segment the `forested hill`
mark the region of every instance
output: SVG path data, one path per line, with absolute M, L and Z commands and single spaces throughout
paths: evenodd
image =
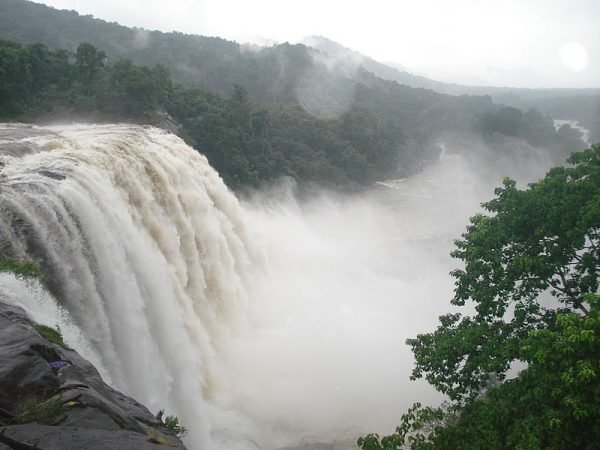
M 210 91 L 223 95 L 232 94 L 234 85 L 242 85 L 257 100 L 282 101 L 277 95 L 288 90 L 288 86 L 294 84 L 294 75 L 299 74 L 310 58 L 306 46 L 281 46 L 259 50 L 219 38 L 185 34 L 176 32 L 167 33 L 127 27 L 88 16 L 83 16 L 74 11 L 59 10 L 24 0 L 0 0 L 0 38 L 22 44 L 42 43 L 52 49 L 65 49 L 73 53 L 81 42 L 87 42 L 104 51 L 110 60 L 130 59 L 137 64 L 151 66 L 161 63 L 169 68 L 174 81 L 189 84 L 199 84 Z
M 567 127 L 556 134 L 551 119 L 536 111 L 523 111 L 494 104 L 488 96 L 451 96 L 424 89 L 416 89 L 377 77 L 359 65 L 340 64 L 328 54 L 302 45 L 283 44 L 267 48 L 250 48 L 222 39 L 128 28 L 71 11 L 61 11 L 24 0 L 0 0 L 0 58 L 0 118 L 7 120 L 47 120 L 52 117 L 100 120 L 131 120 L 151 123 L 157 111 L 167 111 L 181 123 L 183 137 L 207 156 L 231 187 L 260 184 L 285 174 L 298 180 L 338 185 L 361 184 L 385 177 L 409 175 L 438 154 L 436 145 L 442 133 L 471 134 L 490 140 L 506 137 L 519 139 L 557 155 L 558 160 L 579 147 L 578 135 Z
M 322 51 L 335 59 L 336 63 L 352 67 L 359 65 L 382 79 L 393 81 L 412 87 L 430 89 L 440 93 L 454 95 L 489 96 L 494 103 L 500 104 L 524 110 L 534 109 L 558 119 L 569 119 L 578 121 L 591 131 L 591 137 L 594 142 L 600 141 L 600 88 L 557 88 L 545 89 L 481 86 L 470 86 L 453 83 L 445 83 L 410 73 L 401 68 L 381 63 L 350 49 L 322 36 L 309 36 L 302 41 L 307 45 Z
M 219 38 L 186 35 L 179 33 L 165 33 L 130 28 L 79 14 L 75 11 L 59 10 L 39 4 L 23 0 L 0 0 L 0 38 L 22 44 L 42 43 L 52 49 L 65 49 L 73 53 L 81 42 L 87 42 L 105 51 L 110 59 L 128 58 L 139 64 L 150 65 L 161 63 L 169 67 L 173 76 L 177 81 L 188 82 L 196 82 L 201 79 L 204 86 L 217 92 L 223 93 L 221 88 L 226 85 L 230 85 L 229 81 L 239 84 L 246 84 L 245 80 L 233 73 L 229 74 L 219 73 L 219 60 L 240 61 L 241 57 L 239 45 Z

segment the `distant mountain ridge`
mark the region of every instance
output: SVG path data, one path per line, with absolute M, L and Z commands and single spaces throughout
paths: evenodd
M 128 58 L 138 64 L 151 66 L 160 62 L 169 67 L 175 80 L 186 83 L 201 81 L 208 89 L 221 94 L 231 93 L 233 84 L 245 85 L 251 94 L 268 101 L 278 100 L 276 94 L 264 82 L 290 75 L 286 69 L 303 53 L 307 56 L 313 54 L 309 48 L 303 50 L 298 45 L 282 44 L 270 47 L 246 46 L 217 37 L 184 34 L 178 32 L 166 33 L 138 28 L 130 28 L 87 15 L 81 15 L 74 11 L 60 10 L 25 0 L 0 0 L 0 38 L 26 44 L 40 42 L 51 48 L 62 48 L 73 51 L 80 42 L 88 42 L 105 51 L 110 58 Z M 303 44 L 329 56 L 335 61 L 354 71 L 359 66 L 381 78 L 416 88 L 432 89 L 440 93 L 454 95 L 490 95 L 494 102 L 524 109 L 538 106 L 534 103 L 541 98 L 551 98 L 600 95 L 600 89 L 537 89 L 472 86 L 445 83 L 410 73 L 382 63 L 345 47 L 325 37 L 311 36 L 304 39 Z M 233 67 L 243 68 L 236 71 Z
M 524 105 L 522 110 L 493 103 L 491 95 L 452 95 L 440 92 L 446 85 L 384 65 L 324 38 L 314 38 L 311 43 L 320 49 L 301 44 L 285 43 L 268 47 L 243 45 L 220 38 L 130 28 L 70 11 L 59 10 L 25 0 L 0 0 L 0 38 L 23 45 L 21 49 L 5 41 L 5 55 L 0 54 L 0 65 L 19 67 L 18 61 L 29 61 L 31 67 L 12 79 L 9 72 L 0 70 L 0 103 L 15 93 L 10 84 L 21 90 L 26 101 L 15 101 L 14 108 L 31 112 L 31 104 L 38 104 L 38 113 L 42 113 L 44 98 L 55 98 L 47 106 L 48 116 L 56 111 L 56 100 L 69 111 L 78 108 L 93 114 L 93 106 L 102 106 L 107 114 L 131 100 L 135 112 L 144 97 L 162 97 L 156 102 L 180 122 L 188 142 L 209 156 L 211 163 L 230 179 L 230 185 L 256 184 L 285 174 L 300 179 L 337 183 L 367 182 L 386 176 L 407 176 L 438 155 L 441 135 L 468 135 L 495 142 L 494 148 L 502 150 L 504 140 L 522 140 L 526 145 L 552 154 L 563 162 L 564 156 L 580 146 L 579 133 L 567 127 L 558 134 L 550 117 Z M 41 73 L 39 83 L 46 83 L 37 97 L 26 73 L 38 64 L 43 65 L 54 58 L 62 59 L 66 83 L 70 90 L 67 95 Z M 91 45 L 90 54 L 102 55 L 105 71 L 86 86 L 81 84 L 87 68 L 81 54 L 75 55 L 82 41 Z M 583 121 L 586 116 L 575 101 L 571 115 L 557 117 Z M 165 91 L 157 92 L 146 82 L 151 80 L 143 73 L 153 73 Z M 595 96 L 583 96 L 589 104 L 589 117 L 593 119 Z M 68 51 L 56 56 L 35 44 Z M 152 67 L 159 64 L 165 68 L 141 69 L 132 64 Z M 175 90 L 168 88 L 167 78 L 175 82 Z M 109 102 L 117 92 L 121 101 Z M 138 114 L 135 118 L 139 123 L 146 119 Z M 518 145 L 508 144 L 515 153 Z
M 160 64 L 168 67 L 174 81 L 190 85 L 199 85 L 222 96 L 230 95 L 236 85 L 243 86 L 253 100 L 266 104 L 299 104 L 312 115 L 322 119 L 338 117 L 350 107 L 358 91 L 358 84 L 368 85 L 372 89 L 387 89 L 386 77 L 379 76 L 375 72 L 384 73 L 387 67 L 372 60 L 359 64 L 349 59 L 340 65 L 340 58 L 331 58 L 326 52 L 303 45 L 285 43 L 270 47 L 249 47 L 219 38 L 154 31 L 126 27 L 89 16 L 83 16 L 74 11 L 62 11 L 25 0 L 0 0 L 0 38 L 26 45 L 39 42 L 53 49 L 61 48 L 73 52 L 81 42 L 87 42 L 106 52 L 109 62 L 124 58 L 130 59 L 137 64 L 149 66 Z M 490 111 L 490 101 L 485 99 L 463 101 L 432 92 L 427 94 L 404 89 L 392 89 L 398 101 L 410 106 L 407 110 L 413 112 L 405 126 L 413 126 L 414 120 L 431 108 L 433 103 L 448 103 L 459 109 L 471 109 L 471 102 L 482 103 L 472 111 Z M 395 69 L 388 68 L 390 73 L 395 73 Z M 368 74 L 375 73 L 376 79 Z M 402 84 L 410 85 L 405 79 Z
M 377 76 L 384 79 L 398 82 L 412 87 L 430 89 L 440 93 L 458 96 L 463 95 L 490 96 L 494 103 L 502 104 L 524 110 L 534 108 L 555 118 L 566 118 L 579 121 L 591 130 L 596 140 L 600 140 L 600 88 L 525 88 L 482 86 L 471 86 L 442 82 L 417 75 L 390 65 L 381 63 L 367 56 L 348 48 L 323 36 L 310 36 L 303 39 L 304 44 L 324 52 L 344 64 L 355 64 L 360 65 Z
M 336 60 L 348 64 L 356 64 L 360 65 L 366 70 L 381 78 L 392 81 L 412 87 L 419 88 L 431 89 L 441 93 L 447 93 L 445 84 L 425 77 L 413 74 L 409 72 L 377 61 L 370 57 L 343 46 L 342 45 L 323 36 L 310 36 L 303 39 L 301 43 L 326 53 Z
M 389 64 L 379 62 L 370 57 L 357 52 L 323 36 L 309 36 L 302 40 L 303 44 L 327 53 L 334 58 L 341 60 L 353 60 L 378 76 L 385 79 L 395 81 L 413 87 L 431 89 L 441 93 L 453 95 L 490 95 L 496 103 L 503 103 L 503 99 L 509 98 L 507 94 L 512 94 L 528 99 L 547 97 L 586 96 L 600 94 L 600 88 L 529 88 L 482 86 L 473 86 L 442 82 L 412 73 Z

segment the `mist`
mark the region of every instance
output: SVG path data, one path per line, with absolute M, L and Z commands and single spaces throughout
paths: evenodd
M 441 81 L 475 85 L 527 87 L 598 87 L 600 65 L 594 55 L 598 54 L 597 21 L 599 12 L 598 3 L 590 0 L 538 0 L 526 2 L 458 1 L 450 3 L 437 0 L 388 2 L 379 0 L 368 3 L 332 1 L 328 2 L 306 1 L 301 4 L 292 4 L 263 0 L 250 3 L 231 0 L 192 2 L 188 0 L 171 1 L 167 4 L 162 0 L 124 2 L 113 0 L 94 2 L 78 0 L 36 0 L 58 8 L 75 9 L 82 14 L 92 14 L 109 21 L 117 21 L 128 26 L 222 37 L 243 43 L 286 42 L 300 42 L 306 36 L 323 35 L 381 61 L 393 62 L 406 67 L 408 71 Z
M 34 129 L 32 137 L 24 126 L 6 126 L 6 188 L 3 192 L 3 242 L 11 245 L 11 253 L 20 258 L 43 255 L 49 262 L 52 297 L 38 283 L 29 285 L 3 274 L 1 295 L 22 304 L 36 321 L 65 330 L 65 342 L 96 364 L 117 389 L 137 398 L 155 412 L 161 409 L 178 416 L 189 430 L 188 447 L 227 450 L 299 448 L 303 444 L 336 442 L 342 448 L 351 448 L 358 437 L 372 432 L 391 433 L 404 413 L 415 401 L 435 406 L 444 399 L 425 383 L 408 381 L 414 364 L 406 339 L 435 330 L 439 315 L 451 312 L 453 281 L 448 273 L 458 264 L 448 256 L 469 220 L 507 174 L 523 182 L 538 180 L 552 163 L 548 155 L 514 138 L 488 144 L 471 135 L 446 135 L 438 143 L 440 158 L 427 164 L 422 171 L 406 179 L 383 180 L 352 195 L 298 186 L 286 179 L 268 188 L 234 196 L 204 158 L 178 138 L 157 129 L 123 125 L 67 126 Z M 10 156 L 23 145 L 31 152 L 22 158 Z M 28 239 L 40 233 L 45 237 L 28 247 Z M 13 230 L 12 221 L 25 224 Z
M 436 329 L 439 315 L 451 312 L 453 281 L 448 272 L 458 265 L 449 255 L 455 239 L 464 231 L 469 217 L 480 210 L 480 203 L 492 198 L 494 189 L 506 173 L 460 153 L 454 147 L 445 145 L 440 159 L 415 177 L 378 183 L 364 193 L 345 195 L 321 190 L 308 196 L 301 195 L 293 182 L 284 182 L 275 187 L 248 195 L 242 202 L 248 224 L 267 262 L 266 267 L 248 286 L 248 321 L 244 330 L 232 337 L 221 350 L 220 361 L 228 378 L 225 393 L 213 399 L 220 410 L 240 412 L 247 420 L 244 426 L 224 427 L 239 430 L 262 448 L 279 448 L 292 445 L 333 441 L 350 445 L 359 436 L 369 432 L 389 433 L 398 425 L 401 415 L 415 402 L 436 405 L 444 399 L 425 383 L 408 381 L 414 362 L 405 339 Z M 542 159 L 531 155 L 528 161 L 521 161 L 519 173 L 533 181 L 547 168 Z

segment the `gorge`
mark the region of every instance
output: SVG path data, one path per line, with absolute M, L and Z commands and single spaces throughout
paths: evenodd
M 96 365 L 106 382 L 146 405 L 155 414 L 160 408 L 177 416 L 190 432 L 184 440 L 190 448 L 227 449 L 280 448 L 316 442 L 353 442 L 364 431 L 393 428 L 397 417 L 416 400 L 440 398 L 425 384 L 407 382 L 413 360 L 403 341 L 429 327 L 446 308 L 452 287 L 447 272 L 453 267 L 448 252 L 467 219 L 500 180 L 501 174 L 479 167 L 443 144 L 441 158 L 415 177 L 380 183 L 354 196 L 317 191 L 302 200 L 291 181 L 235 198 L 203 156 L 176 137 L 156 128 L 130 125 L 78 125 L 43 127 L 13 124 L 0 126 L 0 153 L 3 164 L 0 192 L 0 238 L 4 255 L 14 259 L 32 260 L 42 266 L 44 286 L 1 273 L 3 296 L 25 308 L 32 319 L 49 326 L 59 325 L 67 343 Z M 528 161 L 538 174 L 544 171 L 543 155 Z

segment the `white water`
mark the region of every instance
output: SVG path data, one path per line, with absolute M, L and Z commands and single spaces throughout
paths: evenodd
M 581 138 L 582 142 L 588 146 L 592 145 L 590 138 L 590 134 L 591 134 L 590 130 L 580 125 L 578 121 L 574 120 L 564 120 L 554 119 L 554 126 L 556 130 L 560 129 L 563 125 L 567 125 L 576 130 L 581 134 Z
M 73 126 L 31 130 L 7 125 L 0 130 L 0 153 L 4 144 L 5 180 L 0 182 L 0 235 L 15 257 L 42 258 L 62 305 L 60 309 L 50 296 L 25 292 L 32 289 L 5 277 L 0 280 L 2 290 L 26 305 L 36 321 L 70 327 L 65 340 L 106 371 L 113 385 L 141 401 L 155 413 L 160 408 L 177 415 L 190 432 L 185 441 L 191 448 L 222 449 L 276 448 L 310 441 L 353 440 L 363 432 L 391 432 L 403 411 L 415 401 L 438 401 L 438 397 L 424 383 L 408 383 L 412 360 L 404 339 L 434 328 L 438 315 L 448 311 L 452 288 L 449 251 L 479 202 L 489 198 L 496 180 L 480 180 L 460 157 L 448 156 L 417 177 L 379 187 L 356 198 L 321 193 L 309 201 L 297 202 L 289 185 L 238 202 L 203 157 L 176 138 L 156 129 L 128 126 Z M 16 158 L 19 146 L 41 149 Z
M 44 287 L 38 280 L 29 279 L 25 280 L 5 272 L 0 274 L 0 283 L 1 291 L 0 300 L 21 306 L 33 321 L 52 327 L 58 326 L 64 339 L 72 348 L 76 348 L 80 355 L 89 360 L 96 368 L 107 383 L 111 383 L 110 373 L 105 368 L 97 353 L 83 332 L 74 322 L 67 310 L 60 306 L 56 300 Z
M 220 377 L 214 359 L 223 338 L 237 331 L 246 303 L 244 280 L 252 262 L 260 261 L 253 253 L 239 205 L 203 157 L 186 146 L 177 138 L 152 129 L 113 126 L 49 129 L 50 133 L 29 139 L 46 150 L 19 158 L 7 158 L 2 189 L 2 229 L 4 240 L 12 243 L 16 257 L 25 257 L 32 252 L 23 246 L 26 241 L 35 255 L 42 255 L 54 281 L 58 283 L 59 298 L 93 346 L 110 375 L 113 384 L 143 402 L 154 412 L 161 408 L 177 414 L 190 430 L 189 442 L 198 449 L 208 444 L 210 423 L 204 398 L 215 389 Z M 26 236 L 13 236 L 10 220 L 16 217 L 25 224 Z M 47 176 L 48 172 L 65 176 L 64 181 Z

